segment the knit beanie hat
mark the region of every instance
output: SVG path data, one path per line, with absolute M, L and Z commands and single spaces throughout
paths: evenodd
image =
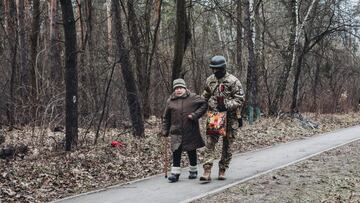
M 186 88 L 186 84 L 184 80 L 181 78 L 177 78 L 179 79 L 175 79 L 173 82 L 173 89 L 175 89 L 177 87 L 181 87 Z

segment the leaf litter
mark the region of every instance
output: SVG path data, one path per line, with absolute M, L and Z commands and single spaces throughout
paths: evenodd
M 31 128 L 26 128 L 9 132 L 4 132 L 6 140 L 0 147 L 22 143 L 29 147 L 29 152 L 23 159 L 16 157 L 10 160 L 0 159 L 0 202 L 45 202 L 118 184 L 124 184 L 130 181 L 143 178 L 162 173 L 164 165 L 163 140 L 158 136 L 160 120 L 155 118 L 147 124 L 145 131 L 145 138 L 139 139 L 135 138 L 125 129 L 107 129 L 105 134 L 99 140 L 97 145 L 93 145 L 95 134 L 79 128 L 79 145 L 76 151 L 64 152 L 62 141 L 65 135 L 61 132 L 53 132 L 49 129 Z M 234 143 L 234 151 L 239 152 L 249 151 L 307 137 L 341 128 L 360 124 L 360 113 L 350 113 L 349 114 L 323 115 L 307 114 L 303 115 L 319 125 L 316 129 L 307 129 L 301 126 L 296 120 L 286 117 L 281 119 L 265 117 L 251 125 L 245 125 L 239 132 Z M 352 185 L 346 180 L 331 181 L 325 177 L 315 179 L 319 183 L 336 185 L 339 190 L 345 190 Z M 252 183 L 266 189 L 274 180 L 283 185 L 283 180 L 287 178 L 286 173 L 273 175 L 275 179 L 264 180 L 263 184 Z M 247 194 L 255 194 L 250 186 L 240 189 Z M 187 167 L 188 163 L 184 152 L 182 160 L 182 166 Z M 203 159 L 204 148 L 198 151 L 200 163 Z M 121 143 L 114 147 L 111 142 L 116 141 Z M 205 119 L 201 119 L 201 127 L 205 126 Z M 329 188 L 328 195 L 334 194 Z M 331 198 L 344 198 L 332 195 Z M 310 176 L 305 173 L 302 178 Z

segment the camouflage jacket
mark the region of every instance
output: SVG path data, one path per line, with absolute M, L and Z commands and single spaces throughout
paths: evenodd
M 234 76 L 232 74 L 226 73 L 224 77 L 217 79 L 214 74 L 213 74 L 207 78 L 205 89 L 202 95 L 208 102 L 209 108 L 211 110 L 215 110 L 218 104 L 218 97 L 223 97 L 225 106 L 227 108 L 230 125 L 232 125 L 240 113 L 240 109 L 244 101 L 244 91 L 242 87 L 241 82 Z M 219 87 L 222 83 L 225 88 L 221 92 Z

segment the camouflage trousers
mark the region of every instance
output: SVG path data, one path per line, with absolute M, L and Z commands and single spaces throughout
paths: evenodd
M 225 137 L 215 135 L 207 135 L 205 154 L 204 161 L 205 159 L 204 166 L 208 165 L 212 167 L 213 165 L 213 161 L 216 159 L 217 155 L 216 157 L 215 147 L 221 137 L 222 137 L 222 149 L 221 158 L 219 162 L 219 169 L 221 169 L 226 170 L 229 166 L 229 164 L 232 158 L 232 144 L 234 140 L 235 136 L 237 130 L 233 129 L 230 126 L 227 130 L 227 136 Z

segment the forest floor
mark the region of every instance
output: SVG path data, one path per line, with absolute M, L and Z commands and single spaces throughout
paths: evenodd
M 59 132 L 53 132 L 48 129 L 28 128 L 7 132 L 3 130 L 6 140 L 0 147 L 24 144 L 29 146 L 29 153 L 23 159 L 19 157 L 8 160 L 0 159 L 0 202 L 45 202 L 122 183 L 161 173 L 164 165 L 163 152 L 163 139 L 158 138 L 159 126 L 159 119 L 154 118 L 146 122 L 145 138 L 139 139 L 135 138 L 129 134 L 128 130 L 122 129 L 108 129 L 100 135 L 97 145 L 93 145 L 95 134 L 81 128 L 79 132 L 79 145 L 77 151 L 67 152 L 63 151 L 62 141 L 65 133 Z M 328 114 L 324 115 L 304 114 L 304 116 L 319 125 L 317 129 L 305 128 L 295 119 L 285 118 L 263 118 L 251 125 L 246 124 L 239 132 L 234 143 L 234 151 L 239 152 L 249 151 L 311 136 L 322 133 L 360 124 L 360 113 L 350 113 L 346 114 Z M 274 182 L 287 176 L 286 172 L 271 176 Z M 199 161 L 202 162 L 204 149 L 199 149 Z M 122 143 L 116 147 L 112 147 L 110 143 L 115 140 Z M 186 158 L 183 158 L 183 166 L 187 166 Z M 331 181 L 323 177 L 320 181 Z M 268 186 L 273 182 L 268 181 Z M 284 181 L 284 188 L 287 188 Z M 350 154 L 350 156 L 359 154 Z M 261 181 L 258 186 L 261 187 Z M 315 158 L 309 160 L 316 160 Z

